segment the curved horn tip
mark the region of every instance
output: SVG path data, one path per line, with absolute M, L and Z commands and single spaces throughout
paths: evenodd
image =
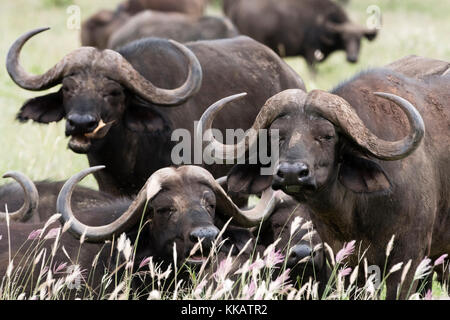
M 51 29 L 51 27 L 41 27 L 34 30 L 36 32 L 41 32 L 46 31 Z
M 90 169 L 97 171 L 101 170 L 107 167 L 104 165 L 99 165 L 97 166 L 91 167 Z
M 101 170 L 105 168 L 105 166 L 104 165 L 100 165 L 98 166 L 90 167 L 82 170 L 78 173 L 73 176 L 72 178 L 78 177 L 75 179 L 83 179 L 87 176 L 93 173 Z
M 81 171 L 82 172 L 86 172 L 91 173 L 102 170 L 103 169 L 107 166 L 103 165 L 97 165 L 99 166 L 95 166 L 87 168 Z
M 218 109 L 222 109 L 227 104 L 231 102 L 239 99 L 247 95 L 246 91 L 242 93 L 236 94 L 229 96 L 227 96 L 217 101 L 210 106 L 207 110 Z M 207 113 L 206 111 L 202 116 L 203 119 Z
M 219 185 L 223 188 L 227 186 L 227 176 L 222 176 L 224 177 L 217 178 L 216 181 Z
M 241 92 L 243 93 L 236 94 L 226 97 L 221 100 L 218 101 L 228 100 L 228 102 L 230 102 L 238 99 L 243 97 L 247 95 L 247 92 Z
M 175 45 L 179 45 L 182 44 L 177 41 L 172 39 L 168 39 L 169 42 Z
M 11 178 L 14 173 L 14 171 L 10 171 L 6 172 L 3 176 L 2 174 L 2 178 Z
M 107 166 L 103 165 L 98 165 L 100 166 L 96 166 L 88 168 L 82 171 L 81 170 L 81 174 L 84 176 L 86 176 L 88 175 L 99 171 L 104 169 Z
M 374 95 L 385 98 L 396 97 L 400 98 L 404 100 L 405 100 L 405 99 L 395 94 L 384 92 L 373 92 Z
M 18 180 L 16 179 L 21 177 L 19 176 L 22 176 L 28 179 L 25 174 L 22 173 L 18 171 L 9 171 L 5 173 L 2 177 L 3 178 L 12 178 L 16 180 Z
M 387 96 L 392 95 L 392 94 L 384 92 L 373 92 L 374 95 L 383 97 Z
M 52 28 L 48 27 L 39 27 L 41 28 L 37 28 L 30 31 L 24 34 L 25 35 L 29 36 L 33 36 L 43 32 L 46 31 L 50 30 Z
M 402 97 L 395 94 L 383 92 L 374 92 L 373 94 L 379 97 L 381 97 L 392 101 L 396 103 L 398 103 L 398 99 L 399 100 L 408 105 L 418 113 L 418 111 L 416 107 L 410 102 L 406 99 Z M 422 121 L 423 123 L 423 120 Z

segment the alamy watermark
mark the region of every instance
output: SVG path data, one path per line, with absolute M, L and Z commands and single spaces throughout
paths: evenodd
M 369 265 L 367 269 L 368 276 L 374 275 L 374 285 L 375 289 L 379 289 L 381 284 L 382 276 L 380 267 L 377 265 Z
M 261 164 L 261 175 L 272 175 L 279 159 L 279 130 L 260 129 L 256 132 L 253 128 L 246 131 L 242 129 L 225 129 L 225 140 L 221 131 L 217 129 L 211 129 L 204 133 L 199 130 L 197 120 L 194 124 L 194 132 L 196 132 L 193 138 L 190 131 L 186 129 L 177 129 L 172 132 L 171 141 L 178 142 L 173 148 L 171 154 L 171 160 L 174 165 L 188 165 L 192 164 L 199 165 L 204 164 L 208 165 L 217 164 Z M 212 143 L 204 147 L 204 142 L 209 141 L 206 137 L 211 135 L 220 143 L 231 146 L 243 141 L 247 140 L 248 151 L 244 143 L 237 144 L 235 150 L 226 153 L 220 150 L 214 150 Z
M 76 5 L 72 5 L 68 7 L 67 6 L 66 13 L 69 15 L 67 19 L 66 25 L 69 30 L 80 30 L 81 26 L 81 8 Z
M 377 29 L 377 30 L 381 29 L 382 24 L 381 11 L 380 7 L 376 5 L 371 5 L 367 7 L 366 12 L 369 16 L 366 21 L 366 26 L 370 29 Z
M 67 268 L 66 273 L 68 274 L 66 278 L 67 283 L 66 284 L 68 289 L 73 290 L 73 289 L 78 290 L 82 289 L 81 288 L 81 284 L 82 276 L 80 272 L 80 267 L 77 265 L 72 265 Z

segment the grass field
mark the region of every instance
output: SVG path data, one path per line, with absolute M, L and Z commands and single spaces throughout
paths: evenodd
M 114 8 L 119 0 L 16 0 L 0 2 L 0 27 L 2 34 L 0 41 L 0 107 L 3 112 L 0 118 L 0 146 L 5 153 L 0 164 L 0 174 L 10 170 L 19 170 L 35 180 L 51 179 L 49 180 L 65 179 L 89 165 L 85 156 L 76 154 L 67 149 L 67 140 L 64 135 L 64 123 L 41 125 L 31 123 L 21 124 L 15 121 L 15 115 L 25 100 L 41 94 L 31 92 L 18 88 L 8 76 L 4 63 L 9 47 L 18 36 L 31 29 L 48 25 L 52 29 L 32 39 L 26 46 L 22 55 L 22 63 L 26 69 L 34 73 L 41 73 L 51 67 L 65 55 L 80 45 L 78 29 L 70 30 L 66 25 L 69 15 L 66 11 L 68 6 L 72 4 L 78 5 L 81 9 L 82 21 L 100 8 Z M 365 24 L 369 16 L 365 10 L 371 5 L 376 5 L 380 8 L 382 16 L 382 26 L 378 36 L 373 42 L 363 41 L 361 49 L 359 64 L 347 64 L 343 52 L 335 53 L 327 60 L 318 66 L 318 73 L 314 76 L 310 74 L 303 58 L 289 58 L 285 60 L 303 77 L 308 90 L 319 88 L 329 90 L 340 82 L 365 69 L 384 65 L 409 54 L 414 54 L 450 61 L 450 20 L 447 15 L 450 11 L 450 0 L 351 0 L 346 8 L 354 22 Z M 221 14 L 220 8 L 213 4 L 207 11 L 212 14 Z M 92 178 L 88 178 L 83 184 L 95 187 L 97 182 Z M 1 185 L 9 181 L 0 181 Z

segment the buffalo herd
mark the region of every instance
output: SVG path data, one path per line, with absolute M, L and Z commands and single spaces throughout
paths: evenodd
M 149 257 L 167 267 L 172 263 L 200 268 L 212 253 L 225 257 L 232 255 L 245 261 L 273 246 L 286 257 L 278 266 L 281 272 L 288 267 L 291 282 L 299 285 L 315 278 L 320 295 L 329 289 L 334 261 L 333 255 L 354 240 L 363 248 L 367 264 L 389 269 L 409 261 L 414 271 L 426 257 L 435 260 L 450 253 L 450 113 L 447 104 L 450 99 L 450 62 L 410 55 L 386 65 L 363 71 L 329 91 L 307 90 L 302 79 L 282 58 L 288 56 L 302 56 L 311 68 L 337 50 L 345 50 L 347 61 L 357 63 L 362 39 L 374 40 L 378 31 L 353 23 L 338 3 L 328 0 L 222 0 L 225 17 L 203 15 L 210 0 L 127 0 L 113 11 L 103 10 L 86 19 L 81 28 L 81 47 L 68 53 L 50 69 L 39 75 L 28 73 L 19 62 L 22 50 L 27 41 L 49 28 L 35 29 L 24 33 L 10 46 L 6 63 L 8 73 L 17 86 L 32 91 L 58 90 L 25 101 L 17 114 L 17 120 L 47 124 L 64 120 L 69 150 L 86 155 L 91 167 L 75 174 L 68 181 L 32 181 L 20 172 L 10 171 L 3 176 L 17 181 L 0 187 L 0 235 L 10 234 L 10 242 L 0 241 L 0 277 L 9 273 L 11 252 L 15 261 L 26 261 L 25 255 L 34 243 L 29 236 L 41 229 L 42 248 L 50 252 L 55 249 L 50 233 L 56 230 L 63 249 L 53 253 L 58 262 L 77 255 L 80 269 L 90 269 L 94 260 L 101 264 L 89 277 L 94 292 L 101 291 L 103 271 L 118 261 L 129 261 L 129 255 L 115 247 L 114 242 L 125 234 L 135 248 L 132 271 L 141 269 L 140 262 Z M 194 139 L 201 136 L 200 151 L 209 150 L 212 161 L 174 163 L 173 152 L 176 145 L 173 134 L 179 129 Z M 422 288 L 412 271 L 404 275 L 398 272 L 385 279 L 387 299 L 408 298 L 411 286 L 397 286 L 401 282 L 412 283 L 414 291 Z M 263 145 L 270 146 L 269 151 L 278 154 L 272 168 L 251 153 Z M 244 131 L 243 140 L 226 143 L 209 132 L 225 133 L 231 129 Z M 91 173 L 99 185 L 99 191 L 76 185 Z M 194 140 L 183 153 L 193 155 L 198 151 Z M 353 268 L 361 262 L 357 254 L 347 260 Z M 23 288 L 31 294 L 35 284 L 27 280 Z M 248 200 L 254 194 L 261 199 L 251 207 Z M 30 270 L 31 279 L 39 279 L 39 270 Z M 142 287 L 142 283 L 133 283 L 133 288 Z M 263 130 L 270 135 L 258 135 Z

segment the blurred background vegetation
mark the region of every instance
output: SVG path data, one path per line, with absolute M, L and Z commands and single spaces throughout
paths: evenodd
M 79 30 L 67 29 L 67 8 L 72 4 L 80 7 L 82 21 L 98 10 L 106 8 L 113 9 L 121 1 L 117 0 L 16 0 L 0 2 L 0 28 L 2 35 L 0 42 L 0 58 L 2 62 L 0 74 L 0 106 L 3 112 L 0 118 L 0 144 L 3 154 L 0 164 L 0 174 L 10 170 L 19 170 L 36 180 L 48 179 L 53 180 L 67 178 L 79 170 L 88 166 L 87 158 L 83 155 L 78 155 L 67 149 L 67 140 L 64 135 L 64 122 L 48 125 L 28 124 L 19 124 L 15 119 L 15 115 L 25 100 L 41 94 L 27 91 L 19 88 L 12 82 L 7 74 L 4 63 L 9 47 L 18 36 L 31 29 L 48 25 L 51 30 L 37 36 L 27 43 L 22 56 L 22 62 L 26 70 L 35 73 L 42 73 L 52 66 L 66 54 L 80 45 Z M 302 58 L 289 58 L 285 60 L 303 77 L 308 90 L 317 88 L 328 90 L 360 71 L 372 67 L 382 66 L 406 55 L 415 54 L 450 61 L 450 45 L 449 41 L 450 21 L 448 17 L 450 10 L 450 0 L 351 0 L 345 7 L 352 20 L 364 25 L 369 16 L 366 10 L 371 5 L 376 5 L 381 9 L 382 19 L 382 27 L 377 38 L 373 42 L 363 41 L 359 62 L 353 65 L 346 62 L 344 52 L 333 53 L 324 63 L 318 65 L 318 72 L 316 76 L 312 76 Z M 208 14 L 221 15 L 220 0 L 213 0 L 208 10 Z M 91 178 L 85 181 L 85 185 L 96 187 L 95 179 Z

